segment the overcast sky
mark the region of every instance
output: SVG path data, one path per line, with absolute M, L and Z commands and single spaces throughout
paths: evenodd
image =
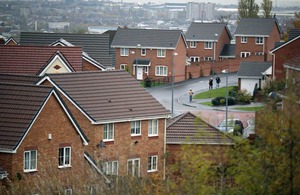
M 208 1 L 202 0 L 189 0 L 191 1 L 185 0 L 138 0 L 139 3 L 146 3 L 150 2 L 155 3 L 166 3 L 164 2 L 173 3 L 179 3 L 196 2 L 209 2 L 222 4 L 226 5 L 231 4 L 237 4 L 238 2 L 238 0 L 212 0 Z M 273 0 L 274 7 L 277 1 L 277 6 L 285 6 L 283 7 L 290 6 L 300 6 L 300 0 Z M 137 2 L 137 0 L 123 0 L 123 2 Z M 255 1 L 260 7 L 262 0 L 255 0 Z

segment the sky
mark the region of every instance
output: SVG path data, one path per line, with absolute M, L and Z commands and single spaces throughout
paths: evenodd
M 138 0 L 139 3 L 146 3 L 150 2 L 155 3 L 178 3 L 197 2 L 212 2 L 212 3 L 228 5 L 231 4 L 237 4 L 238 2 L 238 0 L 200 0 Z M 281 6 L 285 7 L 290 6 L 300 6 L 300 0 L 273 0 L 274 7 L 277 2 L 277 6 Z M 137 2 L 137 0 L 123 0 L 123 2 Z M 260 6 L 262 1 L 263 0 L 255 0 L 256 3 Z

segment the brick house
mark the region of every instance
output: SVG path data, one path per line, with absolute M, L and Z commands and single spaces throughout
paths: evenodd
M 2 95 L 0 97 L 1 116 L 0 137 L 0 178 L 2 185 L 17 181 L 26 190 L 25 185 L 28 191 L 17 191 L 20 193 L 39 194 L 72 193 L 84 186 L 96 185 L 91 178 L 100 176 L 93 174 L 95 169 L 91 169 L 87 154 L 85 151 L 89 140 L 67 107 L 57 91 L 52 87 L 44 86 L 40 86 L 29 84 L 36 79 L 36 77 L 24 76 L 10 76 L 0 75 L 1 82 L 0 87 Z M 15 84 L 2 83 L 10 77 L 10 82 Z M 104 180 L 97 179 L 98 185 Z M 55 185 L 58 181 L 59 185 Z M 46 189 L 50 191 L 43 191 Z
M 235 37 L 235 57 L 239 62 L 246 61 L 272 61 L 272 57 L 269 51 L 274 47 L 275 43 L 280 41 L 281 35 L 281 31 L 278 23 L 276 18 L 242 18 L 239 23 L 236 30 L 234 35 Z
M 187 45 L 184 34 L 181 30 L 171 30 L 149 29 L 138 29 L 118 28 L 111 45 L 116 51 L 116 69 L 123 69 L 127 70 L 138 80 L 143 80 L 147 77 L 154 79 L 170 79 L 172 75 L 172 64 L 174 68 L 174 79 L 176 82 L 185 80 L 186 56 L 186 51 Z
M 298 56 L 299 55 L 300 45 L 300 31 L 296 29 L 291 29 L 290 34 L 288 41 L 283 43 L 282 42 L 277 44 L 270 52 L 271 55 L 273 55 L 273 59 L 272 72 L 273 79 L 281 79 L 285 80 L 286 78 L 286 70 L 284 67 L 284 63 Z
M 37 75 L 43 75 L 47 73 L 57 73 L 74 72 L 88 70 L 105 70 L 105 67 L 99 64 L 95 63 L 84 63 L 84 59 L 88 60 L 88 55 L 86 58 L 83 54 L 81 47 L 72 47 L 50 46 L 33 46 L 8 45 L 4 46 L 0 46 L 0 73 L 26 74 Z
M 222 154 L 226 148 L 234 145 L 234 140 L 229 136 L 220 131 L 214 127 L 205 122 L 190 112 L 186 112 L 173 118 L 168 121 L 167 128 L 166 138 L 167 146 L 167 151 L 169 155 L 168 163 L 172 164 L 172 163 L 180 161 L 182 154 L 182 149 L 184 145 L 188 145 L 192 144 L 196 147 L 199 147 L 199 152 L 205 152 L 210 155 L 214 155 L 215 164 L 218 161 L 222 160 Z
M 109 175 L 131 175 L 145 177 L 152 173 L 157 173 L 162 176 L 164 176 L 165 167 L 164 156 L 166 150 L 165 137 L 166 118 L 171 114 L 164 107 L 143 88 L 139 84 L 131 75 L 124 71 L 118 71 L 104 71 L 58 74 L 46 75 L 38 84 L 53 85 L 62 95 L 68 107 L 90 141 L 86 150 L 93 158 L 99 168 Z
M 209 75 L 216 72 L 221 72 L 221 61 L 220 55 L 223 48 L 226 44 L 230 44 L 232 38 L 230 32 L 225 23 L 206 23 L 192 22 L 189 27 L 186 33 L 186 38 L 188 45 L 187 56 L 191 64 L 187 69 L 190 74 L 192 74 L 192 77 L 197 77 L 203 75 Z

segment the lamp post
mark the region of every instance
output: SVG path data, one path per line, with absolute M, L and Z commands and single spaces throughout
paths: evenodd
M 173 115 L 174 112 L 174 56 L 178 55 L 178 53 L 174 52 L 172 54 L 172 94 L 171 107 L 171 111 Z
M 215 34 L 214 36 L 213 49 L 214 49 L 213 52 L 214 52 L 213 55 L 213 64 L 212 71 L 213 77 L 215 75 L 214 66 L 215 66 L 215 62 L 216 58 L 215 60 L 216 56 L 216 39 L 218 35 L 219 34 Z
M 137 68 L 138 64 L 138 48 L 141 47 L 141 44 L 137 44 L 136 49 L 136 60 L 135 73 L 135 77 L 137 81 L 137 70 L 138 66 Z
M 226 70 L 222 70 L 222 73 L 226 73 L 226 101 L 225 99 L 226 103 L 226 114 L 225 119 L 226 121 L 225 126 L 226 124 L 225 132 L 227 132 L 228 128 L 228 69 L 224 69 Z
M 133 62 L 131 62 L 131 53 L 132 55 L 135 54 L 135 51 L 130 51 L 129 54 L 129 64 L 130 70 L 130 74 L 133 75 Z

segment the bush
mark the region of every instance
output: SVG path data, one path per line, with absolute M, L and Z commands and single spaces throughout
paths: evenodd
M 232 97 L 228 97 L 228 105 L 235 105 L 236 104 L 236 100 Z
M 238 87 L 237 86 L 233 86 L 228 92 L 228 95 L 232 97 L 237 97 L 238 91 Z
M 219 100 L 216 98 L 215 98 L 211 100 L 212 105 L 215 106 L 219 106 L 220 104 L 220 100 Z
M 217 97 L 213 99 L 212 99 L 211 103 L 215 106 L 224 105 L 226 105 L 226 98 L 224 97 L 219 96 L 221 97 Z M 228 97 L 228 105 L 235 105 L 236 103 L 235 99 L 232 97 Z
M 147 76 L 144 80 L 144 86 L 147 87 L 151 87 L 152 86 L 152 82 L 150 78 L 148 77 Z
M 240 103 L 245 104 L 249 104 L 251 103 L 252 95 L 248 92 L 246 90 L 242 90 L 238 92 L 237 97 L 237 101 Z

